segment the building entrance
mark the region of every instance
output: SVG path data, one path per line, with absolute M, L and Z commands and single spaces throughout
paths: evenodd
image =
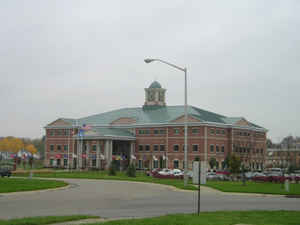
M 125 170 L 128 168 L 130 161 L 130 141 L 123 141 L 115 140 L 114 142 L 113 140 L 112 156 L 112 160 L 115 160 L 115 166 L 116 166 L 118 170 Z

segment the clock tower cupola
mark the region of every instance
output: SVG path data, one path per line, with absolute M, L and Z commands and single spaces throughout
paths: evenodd
M 165 100 L 165 95 L 166 89 L 162 88 L 159 82 L 155 81 L 154 82 L 153 81 L 149 87 L 150 88 L 145 88 L 145 101 L 144 106 L 164 106 L 166 105 Z

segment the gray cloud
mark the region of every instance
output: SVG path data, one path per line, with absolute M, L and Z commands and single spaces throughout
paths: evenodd
M 1 78 L 0 87 L 1 114 L 0 121 L 0 136 L 12 135 L 16 136 L 37 137 L 43 135 L 43 126 L 59 117 L 71 117 L 75 118 L 123 107 L 141 106 L 144 101 L 144 88 L 156 78 L 167 90 L 167 105 L 183 104 L 183 74 L 158 63 L 147 65 L 142 62 L 145 57 L 159 57 L 188 68 L 189 104 L 229 116 L 242 116 L 269 129 L 269 136 L 274 140 L 289 134 L 300 135 L 299 114 L 299 58 L 300 50 L 299 43 L 300 3 L 296 1 L 182 1 L 137 1 L 29 1 L 23 2 L 12 0 L 1 3 L 0 14 L 0 74 Z

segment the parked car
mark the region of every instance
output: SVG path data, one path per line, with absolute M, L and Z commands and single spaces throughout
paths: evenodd
M 188 171 L 187 175 L 188 175 L 189 178 L 193 178 L 193 171 Z
M 267 176 L 263 173 L 259 172 L 254 172 L 253 175 L 253 177 L 265 177 Z
M 162 170 L 158 172 L 158 174 L 163 175 L 171 175 L 172 173 L 173 172 L 169 169 L 166 168 L 162 169 Z
M 184 174 L 184 172 L 178 169 L 174 169 L 171 171 L 171 175 L 172 174 L 175 176 L 183 176 Z
M 0 168 L 0 176 L 2 177 L 6 177 L 4 176 L 10 177 L 11 175 L 12 174 L 10 169 L 8 168 L 7 168 L 3 167 L 5 168 Z
M 218 179 L 218 177 L 216 173 L 212 172 L 208 172 L 206 176 L 207 179 L 209 180 L 213 180 Z

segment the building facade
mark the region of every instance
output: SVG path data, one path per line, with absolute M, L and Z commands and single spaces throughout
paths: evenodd
M 268 151 L 267 152 L 266 163 L 265 161 L 266 166 L 272 168 L 270 167 L 283 168 L 287 168 L 291 165 L 293 165 L 299 168 L 300 168 L 300 148 L 293 148 L 289 149 L 285 148 L 280 149 L 270 148 L 266 150 Z
M 79 169 L 85 168 L 104 169 L 108 168 L 113 159 L 117 160 L 122 168 L 126 168 L 130 162 L 136 163 L 137 168 L 184 168 L 184 106 L 167 106 L 165 99 L 166 90 L 155 80 L 145 91 L 145 101 L 143 107 L 131 108 L 125 108 L 77 119 L 60 118 L 46 126 L 46 148 L 45 166 L 52 167 L 61 167 Z M 214 157 L 217 162 L 216 169 L 222 169 L 227 154 L 236 154 L 241 158 L 245 166 L 255 170 L 264 168 L 266 153 L 266 129 L 252 123 L 241 117 L 228 117 L 200 109 L 193 106 L 188 106 L 188 166 L 191 170 L 193 161 L 198 160 L 208 161 Z

